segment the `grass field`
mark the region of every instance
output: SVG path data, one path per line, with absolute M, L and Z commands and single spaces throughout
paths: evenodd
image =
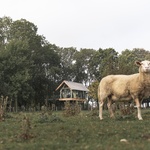
M 140 121 L 134 116 L 136 115 L 127 116 L 123 118 L 118 114 L 115 119 L 110 119 L 108 116 L 108 112 L 104 110 L 104 120 L 100 121 L 96 113 L 88 111 L 82 111 L 78 116 L 68 117 L 64 117 L 62 111 L 58 112 L 46 113 L 42 114 L 41 112 L 25 113 L 8 113 L 6 117 L 5 121 L 0 122 L 0 150 L 87 150 L 142 150 L 150 150 L 150 109 L 144 110 L 143 108 L 142 112 L 144 121 Z M 25 114 L 28 119 L 24 118 Z

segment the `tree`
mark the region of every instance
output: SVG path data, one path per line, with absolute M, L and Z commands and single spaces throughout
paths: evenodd
M 24 19 L 14 21 L 11 27 L 10 32 L 10 40 L 14 40 L 12 39 L 27 41 L 28 43 L 28 50 L 26 56 L 27 54 L 28 61 L 32 62 L 30 67 L 31 69 L 30 74 L 31 78 L 30 81 L 30 85 L 34 91 L 33 95 L 35 96 L 31 102 L 32 103 L 39 103 L 37 102 L 43 103 L 48 94 L 48 92 L 51 96 L 54 90 L 51 85 L 54 85 L 56 79 L 57 81 L 58 79 L 58 71 L 60 68 L 59 63 L 60 65 L 60 59 L 57 54 L 56 52 L 57 48 L 57 46 L 50 44 L 45 39 L 45 37 L 38 35 L 37 32 L 38 28 L 32 23 Z
M 60 58 L 56 52 L 57 47 L 54 45 L 49 44 L 47 43 L 37 53 L 33 56 L 34 66 L 33 66 L 31 74 L 32 76 L 31 84 L 33 88 L 35 91 L 35 98 L 36 103 L 44 103 L 44 101 L 48 96 L 51 97 L 52 97 L 57 84 L 59 82 L 60 72 Z
M 132 74 L 138 72 L 138 67 L 135 66 L 135 61 L 143 60 L 148 59 L 150 58 L 150 52 L 143 49 L 139 49 L 135 48 L 137 49 L 129 50 L 127 49 L 123 51 L 122 52 L 119 56 L 118 63 L 118 69 L 119 67 L 118 73 L 121 74 Z
M 139 48 L 135 48 L 132 50 L 133 56 L 134 54 L 135 60 L 139 61 L 138 60 L 142 61 L 146 59 L 150 59 L 150 52 L 145 50 L 146 49 Z
M 0 32 L 3 33 L 1 37 L 0 54 L 0 59 L 2 63 L 0 65 L 0 78 L 1 80 L 0 93 L 6 95 L 16 100 L 20 105 L 25 104 L 29 105 L 32 103 L 39 103 L 37 102 L 43 103 L 45 98 L 48 96 L 48 93 L 52 94 L 54 90 L 54 84 L 56 88 L 55 80 L 56 81 L 59 79 L 60 71 L 60 58 L 57 53 L 57 46 L 50 44 L 45 39 L 45 37 L 37 34 L 37 27 L 32 23 L 24 19 L 13 21 L 9 18 L 5 17 L 0 19 Z
M 23 100 L 27 101 L 31 92 L 32 89 L 29 84 L 30 76 L 30 61 L 29 63 L 25 54 L 28 48 L 28 46 L 27 42 L 23 41 L 12 41 L 7 44 L 6 49 L 2 50 L 0 54 L 1 66 L 0 68 L 2 72 L 1 73 L 0 77 L 1 81 L 1 85 L 0 89 L 1 95 L 8 96 L 16 101 L 16 105 L 20 94 L 21 95 L 22 95 L 19 100 L 20 100 L 19 103 L 23 103 Z
M 131 53 L 133 52 L 127 49 L 124 51 L 123 50 L 120 56 L 119 54 L 119 63 L 118 61 L 119 71 L 118 69 L 119 74 L 128 74 L 126 75 L 130 74 L 133 74 L 135 71 L 135 67 L 133 67 L 135 61 L 135 57 L 133 53 Z
M 75 56 L 75 69 L 76 77 L 75 81 L 83 83 L 86 85 L 90 84 L 94 79 L 93 75 L 93 71 L 90 69 L 91 65 L 90 67 L 90 62 L 92 61 L 94 54 L 95 56 L 96 50 L 90 49 L 82 49 L 76 53 Z
M 110 48 L 106 49 L 102 49 L 100 48 L 97 52 L 96 50 L 95 56 L 94 54 L 93 58 L 90 62 L 90 67 L 92 71 L 94 76 L 95 76 L 95 80 L 100 80 L 105 76 L 111 74 L 117 74 L 118 66 L 118 54 L 114 49 Z
M 74 81 L 76 76 L 75 73 L 75 66 L 74 68 L 75 60 L 75 56 L 77 52 L 76 48 L 70 47 L 68 48 L 59 48 L 58 47 L 57 52 L 60 58 L 60 63 L 61 69 L 60 82 L 62 82 L 62 80 L 67 80 Z
M 11 33 L 9 33 L 11 25 L 12 25 L 12 19 L 9 17 L 2 17 L 4 18 L 0 18 L 0 50 L 4 49 L 6 44 L 8 41 L 8 39 L 10 35 L 9 34 Z
M 98 100 L 98 94 L 97 93 L 98 89 L 99 81 L 95 81 L 91 83 L 88 88 L 89 90 L 89 97 L 93 98 L 94 100 Z

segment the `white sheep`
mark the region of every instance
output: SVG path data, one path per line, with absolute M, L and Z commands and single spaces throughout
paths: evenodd
M 98 89 L 99 109 L 99 116 L 101 121 L 103 119 L 102 115 L 103 105 L 107 98 L 108 102 L 107 100 L 108 104 L 107 102 L 108 109 L 110 113 L 110 117 L 114 117 L 114 114 L 111 106 L 113 102 L 118 101 L 127 101 L 134 100 L 136 104 L 138 115 L 137 115 L 139 120 L 143 120 L 141 114 L 141 103 L 143 99 L 143 98 L 148 97 L 150 96 L 150 61 L 147 60 L 139 62 L 139 61 L 134 62 L 139 66 L 139 73 L 130 75 L 109 75 L 103 78 L 100 83 Z

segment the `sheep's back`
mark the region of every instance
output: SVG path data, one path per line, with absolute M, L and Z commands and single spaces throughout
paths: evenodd
M 101 86 L 108 86 L 109 84 L 110 87 L 115 85 L 116 86 L 125 86 L 130 83 L 135 82 L 138 80 L 138 74 L 133 74 L 131 75 L 109 75 L 103 78 L 100 83 Z

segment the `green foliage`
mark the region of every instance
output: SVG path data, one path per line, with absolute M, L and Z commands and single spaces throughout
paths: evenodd
M 89 82 L 90 83 L 94 80 L 94 76 L 92 75 L 94 75 L 93 70 L 91 70 L 90 62 L 94 59 L 93 58 L 94 54 L 95 56 L 96 50 L 90 49 L 82 49 L 76 53 L 75 56 L 75 69 L 76 77 L 75 79 L 76 81 L 81 83 L 84 82 L 86 86 Z
M 118 66 L 118 54 L 114 49 L 110 48 L 106 49 L 99 49 L 95 54 L 93 57 L 93 58 L 90 63 L 90 68 L 93 70 L 95 77 L 96 80 L 100 80 L 105 76 L 111 74 L 117 74 Z
M 39 116 L 39 117 L 37 121 L 39 123 L 43 123 L 48 122 L 48 114 L 46 112 L 42 112 Z
M 137 73 L 138 71 L 138 67 L 136 67 L 135 62 L 135 61 L 139 60 L 138 61 L 146 60 L 144 59 L 150 59 L 150 52 L 143 49 L 133 49 L 132 51 L 127 49 L 124 51 L 122 51 L 121 55 L 119 57 L 118 67 L 119 67 L 118 73 L 123 74 L 130 74 Z
M 67 80 L 72 81 L 74 80 L 76 75 L 75 72 L 75 66 L 74 68 L 75 60 L 75 56 L 77 52 L 76 48 L 70 47 L 68 48 L 59 48 L 56 50 L 60 58 L 60 65 L 61 69 L 60 67 L 59 81 Z
M 43 112 L 39 114 L 38 118 L 36 119 L 36 123 L 53 123 L 58 122 L 56 123 L 61 122 L 65 122 L 60 118 L 62 117 L 56 116 L 58 115 L 51 113 L 53 112 L 50 112 L 46 111 L 48 112 Z
M 134 57 L 134 56 L 131 51 L 126 49 L 127 50 L 123 51 L 119 58 L 119 64 L 118 62 L 119 66 L 119 73 L 122 74 L 130 74 L 134 72 L 135 68 L 136 67 L 130 67 L 134 65 L 134 60 L 135 62 Z
M 43 36 L 37 35 L 37 27 L 32 23 L 24 19 L 13 21 L 9 17 L 0 18 L 0 32 L 3 35 L 0 40 L 0 62 L 1 60 L 0 69 L 1 73 L 0 74 L 0 84 L 1 82 L 0 90 L 0 94 L 7 96 L 11 99 L 18 101 L 18 104 L 22 105 L 29 105 L 32 103 L 41 103 L 49 94 L 53 95 L 52 94 L 56 86 L 55 81 L 59 79 L 58 75 L 60 71 L 60 63 L 58 54 L 56 52 L 57 47 L 48 43 Z
M 99 49 L 99 53 L 101 58 L 100 69 L 99 67 L 101 77 L 103 77 L 107 75 L 113 74 L 117 74 L 118 62 L 118 54 L 114 49 L 111 48 L 107 49 L 103 49 L 105 50 Z
M 98 91 L 99 81 L 94 81 L 96 82 L 91 82 L 93 83 L 89 85 L 88 90 L 89 88 L 89 94 L 88 92 L 89 96 L 90 97 L 94 99 L 94 100 L 98 100 L 98 93 L 97 95 Z

